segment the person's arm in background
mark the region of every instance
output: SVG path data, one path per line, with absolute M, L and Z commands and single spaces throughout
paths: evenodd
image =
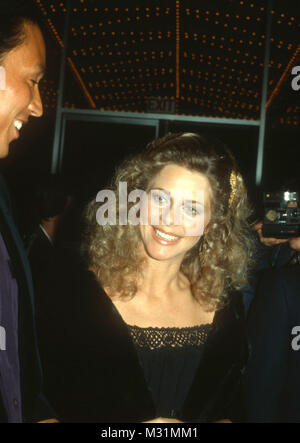
M 263 236 L 262 229 L 263 224 L 264 223 L 260 222 L 256 224 L 255 223 L 254 228 L 257 233 L 260 243 L 264 247 L 264 251 L 265 251 L 262 255 L 259 265 L 261 269 L 272 267 L 279 268 L 288 264 L 292 256 L 296 252 L 300 252 L 300 237 L 292 237 L 284 239 L 281 239 L 266 237 Z
M 289 239 L 289 244 L 291 248 L 295 251 L 300 252 L 300 237 L 294 237 Z
M 261 221 L 253 225 L 254 234 L 257 242 L 256 251 L 256 265 L 250 276 L 249 276 L 247 285 L 243 289 L 243 297 L 246 314 L 249 310 L 250 306 L 254 299 L 258 284 L 265 270 L 273 268 L 279 268 L 288 264 L 291 258 L 295 244 L 295 240 L 299 239 L 297 245 L 300 251 L 300 238 L 294 239 L 281 239 L 264 237 L 262 231 L 263 222 Z
M 257 233 L 261 244 L 262 244 L 268 247 L 275 246 L 288 242 L 288 239 L 280 239 L 268 237 L 264 237 L 262 232 L 263 222 L 261 221 L 254 225 L 254 229 Z
M 264 237 L 262 231 L 263 222 L 261 221 L 254 225 L 254 230 L 256 231 L 257 237 L 259 241 L 258 264 L 257 270 L 259 271 L 273 267 L 279 268 L 287 263 L 289 259 L 290 255 L 290 250 L 289 239 L 279 239 L 271 237 Z

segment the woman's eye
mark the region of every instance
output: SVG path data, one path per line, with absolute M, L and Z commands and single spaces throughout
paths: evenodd
M 187 214 L 194 217 L 201 214 L 200 210 L 196 210 L 198 209 L 194 206 L 184 205 L 183 208 L 186 214 Z
M 166 206 L 164 205 L 168 204 L 169 199 L 164 194 L 155 192 L 151 192 L 151 197 L 154 203 L 161 206 Z

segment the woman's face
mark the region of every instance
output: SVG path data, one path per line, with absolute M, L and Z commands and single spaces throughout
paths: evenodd
M 183 259 L 185 255 L 199 240 L 205 231 L 211 217 L 211 188 L 208 179 L 202 174 L 198 172 L 189 170 L 184 167 L 173 164 L 164 167 L 157 175 L 151 183 L 147 204 L 148 204 L 147 224 L 140 226 L 141 235 L 144 248 L 148 256 L 157 260 L 172 260 Z

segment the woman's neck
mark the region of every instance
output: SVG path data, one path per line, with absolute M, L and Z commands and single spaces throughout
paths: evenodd
M 142 274 L 139 282 L 138 283 L 138 292 L 148 298 L 161 298 L 167 299 L 180 290 L 181 291 L 189 287 L 188 279 L 181 273 L 180 268 L 182 261 L 181 257 L 180 259 L 169 261 L 160 261 L 147 257 L 144 266 L 143 264 Z

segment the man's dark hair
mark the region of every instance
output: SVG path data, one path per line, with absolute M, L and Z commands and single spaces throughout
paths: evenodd
M 0 63 L 2 62 L 6 54 L 13 49 L 21 45 L 24 41 L 26 37 L 24 23 L 32 23 L 40 25 L 40 18 L 35 5 L 32 0 L 0 0 Z

